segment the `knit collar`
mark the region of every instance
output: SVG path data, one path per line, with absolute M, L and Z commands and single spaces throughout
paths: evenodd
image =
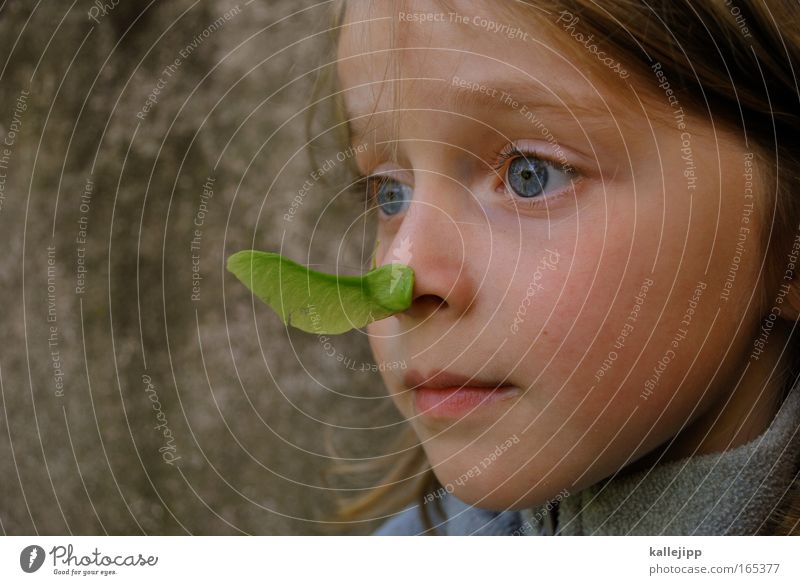
M 749 535 L 757 533 L 795 478 L 797 455 L 800 450 L 800 384 L 794 384 L 770 425 L 760 436 L 747 443 L 724 452 L 693 456 L 660 464 L 648 469 L 606 479 L 549 505 L 521 511 L 522 534 L 601 535 Z

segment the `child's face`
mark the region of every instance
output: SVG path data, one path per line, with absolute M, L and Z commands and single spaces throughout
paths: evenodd
M 393 400 L 418 434 L 440 481 L 463 500 L 487 508 L 534 506 L 564 489 L 572 492 L 598 481 L 664 442 L 727 397 L 747 359 L 764 308 L 753 294 L 763 253 L 757 216 L 765 202 L 758 189 L 747 199 L 745 147 L 706 121 L 686 115 L 681 128 L 658 78 L 618 80 L 616 91 L 589 83 L 583 76 L 596 56 L 587 49 L 584 62 L 564 60 L 571 37 L 549 38 L 532 22 L 514 22 L 528 33 L 526 40 L 489 31 L 488 23 L 505 24 L 487 2 L 458 2 L 460 21 L 434 2 L 410 2 L 402 15 L 391 11 L 390 2 L 351 2 L 341 40 L 339 73 L 354 133 L 353 145 L 369 145 L 357 160 L 362 173 L 390 177 L 376 192 L 380 203 L 377 265 L 399 261 L 415 269 L 415 301 L 408 311 L 369 325 L 370 341 L 378 364 L 406 361 L 407 369 L 387 368 L 382 374 Z M 405 376 L 413 369 L 424 378 L 439 370 L 516 387 L 476 406 L 475 395 L 459 394 L 426 413 L 419 410 L 436 394 L 409 389 Z M 392 47 L 389 22 L 379 16 L 394 19 L 399 31 Z M 387 80 L 396 74 L 404 80 L 396 89 Z M 387 141 L 396 141 L 397 155 L 392 159 Z M 633 98 L 627 83 L 634 84 L 642 105 Z M 727 281 L 735 262 L 735 281 Z

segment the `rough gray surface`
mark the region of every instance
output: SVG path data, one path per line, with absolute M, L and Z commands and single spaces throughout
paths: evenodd
M 310 171 L 302 113 L 310 99 L 314 68 L 331 58 L 330 39 L 324 34 L 301 40 L 328 27 L 329 11 L 323 6 L 280 20 L 314 4 L 285 0 L 255 0 L 207 35 L 203 32 L 237 3 L 226 1 L 122 2 L 94 22 L 88 16 L 92 2 L 56 3 L 4 2 L 0 13 L 0 137 L 6 140 L 0 226 L 6 251 L 0 266 L 2 413 L 0 417 L 0 520 L 5 534 L 322 534 L 335 497 L 345 488 L 370 485 L 358 477 L 327 475 L 336 459 L 379 456 L 401 420 L 386 397 L 379 373 L 348 370 L 312 335 L 287 329 L 267 307 L 252 304 L 250 293 L 223 269 L 226 256 L 244 247 L 281 251 L 296 260 L 357 273 L 369 264 L 371 238 L 365 239 L 356 198 L 332 201 L 330 186 L 314 185 L 290 223 L 282 218 Z M 364 334 L 355 331 L 332 339 L 336 351 L 358 363 L 373 363 Z M 214 177 L 197 251 L 191 246 L 206 179 Z M 194 253 L 200 270 L 199 300 L 191 300 Z M 136 118 L 161 77 L 163 86 L 148 112 Z M 322 159 L 337 151 L 327 139 L 318 151 Z M 375 524 L 345 526 L 347 532 L 366 533 Z M 78 291 L 81 261 L 86 269 L 84 291 Z M 180 64 L 167 76 L 164 69 L 178 58 Z M 48 246 L 54 250 L 48 275 Z M 83 197 L 90 179 L 91 197 Z M 75 241 L 86 231 L 86 244 Z

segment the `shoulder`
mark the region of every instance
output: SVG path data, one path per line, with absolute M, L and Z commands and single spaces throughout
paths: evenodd
M 451 494 L 447 494 L 442 500 L 443 517 L 432 504 L 429 511 L 437 531 L 444 535 L 504 535 L 519 534 L 521 519 L 519 512 L 511 510 L 498 512 L 477 508 L 461 501 Z M 399 536 L 422 535 L 426 530 L 422 520 L 422 514 L 419 505 L 413 505 L 403 510 L 383 523 L 373 534 L 380 536 Z

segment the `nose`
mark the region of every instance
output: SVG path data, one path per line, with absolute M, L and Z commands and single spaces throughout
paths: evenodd
M 386 256 L 388 262 L 395 261 L 403 262 L 414 269 L 415 277 L 411 306 L 405 311 L 396 315 L 400 318 L 413 320 L 424 319 L 436 312 L 458 317 L 464 314 L 474 302 L 478 290 L 469 251 L 474 244 L 473 224 L 467 225 L 461 221 L 469 207 L 468 194 L 455 191 L 452 185 L 443 185 L 438 182 L 424 186 L 418 183 L 414 196 L 399 227 Z

